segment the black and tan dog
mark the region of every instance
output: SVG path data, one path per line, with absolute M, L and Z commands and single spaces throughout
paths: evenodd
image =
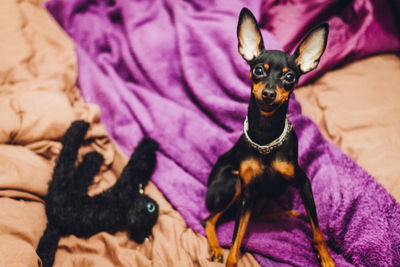
M 253 14 L 245 8 L 241 11 L 238 23 L 237 33 L 239 44 L 239 52 L 250 66 L 251 88 L 251 96 L 248 108 L 248 115 L 245 122 L 244 133 L 236 143 L 231 150 L 220 156 L 217 162 L 210 173 L 206 198 L 206 205 L 211 214 L 205 221 L 205 229 L 211 250 L 211 261 L 223 262 L 223 256 L 215 231 L 215 224 L 224 212 L 232 206 L 237 207 L 237 215 L 232 246 L 225 266 L 236 266 L 240 247 L 243 238 L 254 207 L 260 200 L 274 198 L 282 194 L 289 184 L 298 189 L 309 218 L 313 232 L 313 244 L 322 266 L 335 266 L 334 262 L 328 252 L 325 238 L 319 226 L 315 204 L 309 179 L 298 164 L 298 140 L 296 134 L 287 118 L 288 100 L 295 87 L 300 76 L 316 68 L 326 46 L 329 27 L 326 23 L 315 28 L 300 44 L 292 55 L 281 51 L 265 50 L 262 37 L 256 21 Z

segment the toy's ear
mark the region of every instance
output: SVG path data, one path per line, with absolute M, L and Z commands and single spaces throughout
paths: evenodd
M 302 73 L 306 73 L 316 68 L 319 62 L 320 58 L 325 50 L 327 42 L 328 34 L 329 30 L 329 26 L 327 23 L 323 23 L 312 30 L 304 40 L 300 44 L 295 51 L 293 55 Z
M 263 39 L 254 16 L 249 9 L 243 8 L 240 13 L 237 29 L 238 44 L 238 48 L 239 52 L 246 61 L 250 61 L 259 56 L 264 48 Z

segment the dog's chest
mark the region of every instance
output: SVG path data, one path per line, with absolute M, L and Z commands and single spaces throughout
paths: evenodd
M 275 191 L 281 188 L 283 183 L 285 183 L 291 179 L 295 177 L 295 168 L 293 164 L 287 161 L 276 158 L 266 161 L 256 157 L 251 157 L 240 162 L 239 171 L 239 175 L 244 186 L 249 188 L 252 187 L 258 191 L 262 192 L 266 190 L 271 191 L 269 190 Z

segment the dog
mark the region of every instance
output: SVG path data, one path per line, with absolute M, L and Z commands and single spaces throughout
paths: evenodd
M 284 193 L 288 185 L 292 186 L 298 189 L 311 224 L 313 235 L 313 245 L 322 266 L 328 267 L 336 265 L 328 252 L 325 238 L 319 226 L 311 185 L 309 180 L 305 173 L 298 164 L 298 140 L 296 134 L 287 118 L 288 104 L 289 98 L 295 87 L 300 76 L 316 68 L 327 44 L 329 26 L 326 22 L 318 26 L 309 33 L 299 45 L 292 55 L 281 51 L 273 50 L 265 50 L 263 39 L 254 15 L 247 8 L 243 8 L 240 13 L 237 29 L 238 45 L 238 50 L 241 55 L 250 66 L 251 96 L 249 101 L 248 112 L 244 125 L 244 132 L 239 139 L 230 150 L 219 157 L 209 176 L 206 197 L 206 207 L 210 212 L 210 216 L 204 220 L 206 234 L 211 252 L 211 261 L 218 262 L 223 262 L 222 250 L 218 242 L 215 230 L 215 226 L 222 214 L 231 208 L 235 208 L 237 214 L 232 244 L 225 266 L 236 266 L 241 243 L 253 210 L 255 206 L 260 200 L 273 199 Z M 290 216 L 297 212 L 285 212 Z
M 87 195 L 87 190 L 94 177 L 98 172 L 103 162 L 103 158 L 98 152 L 92 152 L 85 155 L 81 163 L 75 168 L 78 150 L 82 144 L 86 133 L 89 127 L 89 123 L 82 121 L 74 121 L 63 137 L 62 148 L 54 170 L 52 179 L 49 184 L 48 194 L 45 199 L 48 222 L 44 233 L 39 242 L 37 253 L 41 259 L 44 267 L 52 266 L 59 239 L 64 236 L 73 235 L 86 238 L 103 231 L 110 232 L 121 230 L 126 230 L 130 233 L 130 237 L 140 244 L 150 235 L 158 217 L 158 204 L 152 199 L 143 193 L 143 188 L 148 182 L 155 168 L 156 162 L 156 152 L 159 143 L 149 138 L 145 138 L 139 143 L 116 183 L 106 191 L 92 197 Z

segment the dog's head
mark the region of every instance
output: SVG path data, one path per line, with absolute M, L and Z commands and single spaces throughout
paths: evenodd
M 328 23 L 323 23 L 312 30 L 303 40 L 292 55 L 281 51 L 273 50 L 265 50 L 264 46 L 264 42 L 257 23 L 253 14 L 247 8 L 243 8 L 240 14 L 237 28 L 238 44 L 239 52 L 250 66 L 250 75 L 252 86 L 252 93 L 259 109 L 262 114 L 268 116 L 272 115 L 282 104 L 286 102 L 296 85 L 300 76 L 316 68 L 323 53 L 326 47 L 329 28 Z

